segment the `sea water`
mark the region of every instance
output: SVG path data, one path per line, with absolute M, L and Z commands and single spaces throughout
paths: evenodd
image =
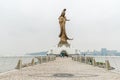
M 104 62 L 105 64 L 105 60 L 109 60 L 110 66 L 114 67 L 115 68 L 114 72 L 115 71 L 120 73 L 120 56 L 95 56 L 96 63 L 97 62 Z
M 11 56 L 13 57 L 9 56 L 10 57 L 6 56 L 8 57 L 0 57 L 0 73 L 3 72 L 9 71 L 15 69 L 16 65 L 17 67 L 18 60 L 22 60 L 22 64 L 28 63 L 32 62 L 30 61 L 35 57 L 33 56 Z M 35 59 L 36 61 L 38 60 L 36 59 Z

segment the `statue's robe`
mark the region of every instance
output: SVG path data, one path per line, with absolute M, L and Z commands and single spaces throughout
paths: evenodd
M 59 36 L 61 39 L 60 43 L 67 43 L 67 41 L 69 38 L 67 36 L 65 28 L 66 18 L 61 16 L 59 18 L 60 29 L 60 33 Z

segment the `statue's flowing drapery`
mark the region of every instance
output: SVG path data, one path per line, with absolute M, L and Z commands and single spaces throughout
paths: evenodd
M 64 9 L 59 18 L 60 29 L 60 31 L 59 38 L 60 36 L 60 41 L 58 45 L 67 45 L 68 46 L 69 45 L 67 41 L 68 40 L 70 40 L 67 36 L 65 28 L 66 21 L 68 21 L 65 16 L 65 12 Z
M 68 36 L 67 38 L 65 27 L 66 19 L 65 18 L 61 16 L 62 17 L 59 17 L 60 30 L 60 32 L 59 36 L 61 40 L 60 43 L 64 43 L 62 44 L 66 43 L 67 43 Z

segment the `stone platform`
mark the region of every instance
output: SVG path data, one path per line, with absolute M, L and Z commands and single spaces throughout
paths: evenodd
M 24 68 L 21 70 L 17 70 L 10 72 L 0 75 L 0 80 L 120 80 L 120 76 L 119 76 L 120 74 L 114 73 L 110 71 L 108 71 L 102 68 L 94 67 L 92 65 L 88 65 L 86 64 L 73 61 L 71 58 L 57 58 L 55 59 L 57 60 L 46 63 L 36 65 Z

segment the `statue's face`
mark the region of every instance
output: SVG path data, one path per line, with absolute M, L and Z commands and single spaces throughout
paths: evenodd
M 66 11 L 66 9 L 63 10 Z

